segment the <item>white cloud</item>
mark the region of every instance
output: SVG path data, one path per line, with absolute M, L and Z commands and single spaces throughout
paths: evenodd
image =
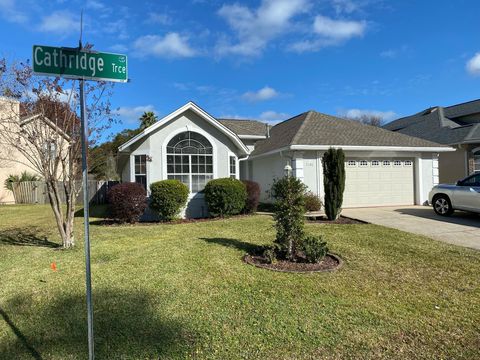
M 257 56 L 261 54 L 270 41 L 287 31 L 290 27 L 292 18 L 308 9 L 309 0 L 262 0 L 260 7 L 256 9 L 251 9 L 245 6 L 239 4 L 227 5 L 223 5 L 218 12 L 219 16 L 225 19 L 235 34 L 238 41 L 233 43 L 224 37 L 216 46 L 216 50 L 219 55 L 227 55 L 229 54 L 247 56 Z
M 110 52 L 111 51 L 116 52 L 123 53 L 128 51 L 128 47 L 126 45 L 120 44 L 115 44 L 109 47 Z
M 196 51 L 189 45 L 187 37 L 174 32 L 171 32 L 162 37 L 157 35 L 148 35 L 140 37 L 134 42 L 134 46 L 138 51 L 140 56 L 146 56 L 150 55 L 167 58 L 191 57 L 196 55 Z
M 242 98 L 248 101 L 253 102 L 264 101 L 272 99 L 279 96 L 280 94 L 274 89 L 268 86 L 266 86 L 256 91 L 251 91 L 247 92 L 242 95 Z
M 148 23 L 164 25 L 167 25 L 172 23 L 172 21 L 171 17 L 166 14 L 162 13 L 157 13 L 153 12 L 151 13 L 150 13 L 147 20 L 145 21 Z
M 260 114 L 259 119 L 269 122 L 277 122 L 285 120 L 291 117 L 290 116 L 290 115 L 286 113 L 279 112 L 273 111 L 265 111 Z
M 28 16 L 23 12 L 19 11 L 16 7 L 15 1 L 13 0 L 0 0 L 0 16 L 1 16 L 6 20 L 10 22 L 17 23 L 24 23 L 28 20 Z
M 359 10 L 360 6 L 359 1 L 355 2 L 351 0 L 333 0 L 332 2 L 332 6 L 333 6 L 337 14 L 344 13 L 345 13 L 349 14 Z
M 405 45 L 402 46 L 397 48 L 391 48 L 380 52 L 380 57 L 386 58 L 389 59 L 393 59 L 398 58 L 398 57 L 403 55 L 403 56 L 407 55 L 408 56 L 411 51 L 410 50 L 409 46 Z
M 100 1 L 96 0 L 90 0 L 86 1 L 86 7 L 87 9 L 98 10 L 104 10 L 105 8 L 105 4 Z
M 466 67 L 467 70 L 469 74 L 476 76 L 480 76 L 480 52 L 478 52 L 467 62 Z
M 152 105 L 144 105 L 146 106 L 126 107 L 122 107 L 118 108 L 115 112 L 120 118 L 122 120 L 128 124 L 137 124 L 141 115 L 145 112 L 150 112 L 148 111 L 156 112 L 154 106 Z
M 57 34 L 62 35 L 68 34 L 74 32 L 79 32 L 80 28 L 79 16 L 77 16 L 68 11 L 62 11 L 56 11 L 44 17 L 40 25 L 40 31 L 53 33 Z
M 346 109 L 338 111 L 339 115 L 344 117 L 349 118 L 355 119 L 364 116 L 373 116 L 378 117 L 385 121 L 390 121 L 398 118 L 398 114 L 393 111 L 381 111 L 377 110 L 359 109 Z
M 313 25 L 313 32 L 316 36 L 312 39 L 303 40 L 295 43 L 290 46 L 290 49 L 297 52 L 316 51 L 324 47 L 338 45 L 352 38 L 363 36 L 367 28 L 367 22 L 363 20 L 358 21 L 348 20 L 337 20 L 321 15 L 315 17 Z

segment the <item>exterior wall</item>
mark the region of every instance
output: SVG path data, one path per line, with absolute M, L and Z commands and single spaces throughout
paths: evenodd
M 222 178 L 230 176 L 229 157 L 232 155 L 239 157 L 239 153 L 237 148 L 229 138 L 223 133 L 209 124 L 203 119 L 195 113 L 189 110 L 177 117 L 136 143 L 132 145 L 134 147 L 129 155 L 127 160 L 123 164 L 119 164 L 122 176 L 122 181 L 135 181 L 134 164 L 134 155 L 148 155 L 152 159 L 146 163 L 147 173 L 147 184 L 158 181 L 167 179 L 166 152 L 166 147 L 170 139 L 177 134 L 186 131 L 191 131 L 200 133 L 208 139 L 212 145 L 213 151 L 213 178 Z M 186 217 L 203 217 L 208 215 L 205 204 L 203 194 L 199 193 L 197 194 L 190 194 L 189 201 L 183 215 Z M 242 162 L 237 161 L 237 178 L 240 171 L 239 166 Z
M 440 183 L 455 183 L 459 180 L 467 176 L 468 172 L 467 165 L 467 152 L 462 148 L 456 147 L 456 152 L 441 153 L 439 157 L 439 165 L 440 175 L 439 179 Z
M 260 201 L 265 202 L 271 202 L 272 200 L 269 195 L 269 191 L 273 183 L 274 179 L 280 178 L 284 176 L 284 167 L 291 162 L 290 158 L 282 156 L 279 152 L 272 155 L 253 159 L 248 161 L 248 163 L 250 170 L 250 179 L 258 183 L 259 183 L 261 190 Z
M 12 204 L 15 202 L 12 192 L 4 188 L 4 183 L 9 175 L 20 175 L 23 171 L 27 171 L 31 173 L 36 173 L 29 165 L 28 161 L 15 149 L 4 144 L 2 144 L 0 138 L 0 204 Z M 19 112 L 19 102 L 8 100 L 9 99 L 0 98 L 0 121 L 7 119 L 9 123 L 13 116 L 18 116 Z M 9 160 L 10 159 L 15 159 L 15 161 Z

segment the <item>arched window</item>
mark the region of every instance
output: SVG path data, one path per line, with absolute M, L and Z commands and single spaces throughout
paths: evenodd
M 195 132 L 187 131 L 174 136 L 167 145 L 167 175 L 168 179 L 177 179 L 187 185 L 192 193 L 196 193 L 203 190 L 207 182 L 213 178 L 213 155 L 212 146 L 208 140 L 203 136 Z
M 480 148 L 476 148 L 478 149 L 474 149 L 473 155 L 474 167 L 474 172 L 480 172 Z

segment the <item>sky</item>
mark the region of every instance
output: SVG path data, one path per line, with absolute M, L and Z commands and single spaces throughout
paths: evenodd
M 66 1 L 0 0 L 0 55 L 12 60 L 31 59 L 32 45 L 78 46 L 80 13 L 84 9 L 84 28 L 83 41 L 93 44 L 95 50 L 128 54 L 130 83 L 116 84 L 111 102 L 120 120 L 109 132 L 138 127 L 138 117 L 145 111 L 153 111 L 161 118 L 189 101 L 193 101 L 215 117 L 259 119 L 273 123 L 312 109 L 324 113 L 343 116 L 378 115 L 388 121 L 415 113 L 431 106 L 446 106 L 479 98 L 480 76 L 480 24 L 478 20 L 480 2 L 476 0 L 266 0 L 244 1 L 226 0 L 142 1 L 72 0 Z

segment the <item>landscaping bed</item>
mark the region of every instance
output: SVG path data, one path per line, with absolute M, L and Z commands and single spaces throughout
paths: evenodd
M 338 219 L 334 220 L 328 220 L 325 216 L 321 216 L 314 219 L 309 218 L 307 221 L 311 223 L 327 224 L 342 225 L 356 225 L 367 224 L 367 222 L 347 217 L 341 216 Z
M 280 260 L 273 263 L 269 263 L 268 260 L 261 256 L 249 255 L 245 255 L 243 259 L 246 263 L 257 267 L 275 271 L 283 272 L 304 273 L 333 271 L 339 269 L 343 263 L 339 257 L 333 254 L 327 254 L 324 259 L 317 263 L 299 262 L 295 262 Z

